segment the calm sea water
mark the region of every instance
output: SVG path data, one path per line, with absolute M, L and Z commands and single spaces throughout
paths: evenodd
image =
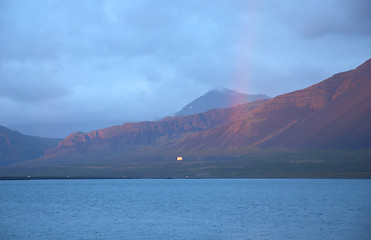
M 0 181 L 0 239 L 128 239 L 159 239 L 163 240 L 184 239 L 216 240 L 221 239 L 285 239 L 367 240 L 371 239 L 371 180 L 338 180 L 230 179 L 214 179 L 212 180 L 42 180 L 20 181 Z

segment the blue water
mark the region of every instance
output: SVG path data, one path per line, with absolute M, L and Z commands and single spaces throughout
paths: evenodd
M 339 180 L 229 179 L 214 179 L 212 180 L 42 180 L 20 181 L 0 181 L 0 239 L 139 239 L 159 239 L 163 240 L 184 239 L 200 239 L 204 240 L 233 239 L 288 239 L 365 240 L 371 239 L 371 180 Z

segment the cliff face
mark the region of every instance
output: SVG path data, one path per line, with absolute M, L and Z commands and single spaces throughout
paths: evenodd
M 162 144 L 169 145 L 186 135 L 206 130 L 234 121 L 253 109 L 263 104 L 266 100 L 260 100 L 255 102 L 233 108 L 217 109 L 198 114 L 181 117 L 176 117 L 166 118 L 160 121 L 152 122 L 126 123 L 120 126 L 115 126 L 108 128 L 85 133 L 77 132 L 70 135 L 60 142 L 57 147 L 49 150 L 46 154 L 47 157 L 58 156 L 70 153 L 96 152 L 103 151 L 107 152 L 118 151 L 123 151 L 126 147 Z

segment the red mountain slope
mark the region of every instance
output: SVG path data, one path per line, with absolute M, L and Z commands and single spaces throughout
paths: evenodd
M 184 149 L 217 148 L 234 148 L 258 146 L 263 147 L 301 148 L 305 149 L 322 148 L 367 148 L 371 146 L 371 60 L 369 60 L 354 70 L 337 74 L 332 77 L 305 89 L 278 96 L 267 102 L 236 121 L 205 131 L 188 136 L 179 146 Z
M 289 148 L 305 148 L 309 149 L 330 148 L 371 148 L 371 60 L 369 60 L 354 70 L 339 74 L 319 84 L 320 85 L 331 86 L 334 90 L 329 103 L 281 134 L 262 144 L 262 146 L 279 146 Z

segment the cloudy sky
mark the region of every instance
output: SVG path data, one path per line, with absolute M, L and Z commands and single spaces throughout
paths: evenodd
M 151 120 L 168 115 L 179 110 L 195 98 L 214 88 L 224 87 L 251 94 L 263 93 L 271 97 L 306 87 L 339 72 L 353 69 L 371 57 L 371 0 L 347 0 L 284 1 L 274 0 L 116 0 L 0 0 L 0 124 L 27 134 L 54 137 L 63 137 L 76 130 L 86 131 L 131 121 Z

